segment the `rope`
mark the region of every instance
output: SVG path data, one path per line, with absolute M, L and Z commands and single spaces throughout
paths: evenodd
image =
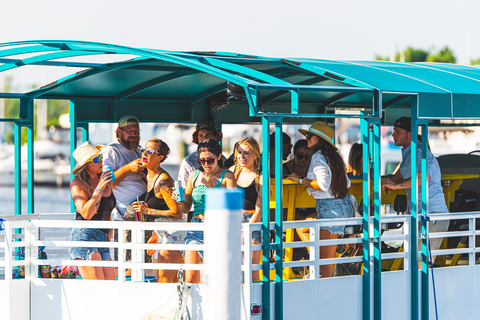
M 437 305 L 436 292 L 434 276 L 433 265 L 433 261 L 432 257 L 431 250 L 430 242 L 427 236 L 427 246 L 430 260 L 430 264 L 432 279 L 432 283 L 434 298 L 435 312 L 436 320 L 438 320 L 438 312 Z M 427 222 L 430 221 L 430 217 L 426 214 L 422 214 L 422 218 L 423 218 L 422 222 L 424 226 L 424 230 L 427 230 Z M 425 237 L 428 234 L 424 234 Z
M 185 273 L 183 269 L 181 268 L 180 268 L 177 274 L 177 276 L 179 280 L 177 286 L 177 291 L 179 298 L 177 310 L 176 310 L 174 319 L 177 320 L 191 320 L 191 317 L 188 310 L 186 302 L 187 296 L 187 294 L 190 288 L 191 287 L 184 282 L 185 277 Z

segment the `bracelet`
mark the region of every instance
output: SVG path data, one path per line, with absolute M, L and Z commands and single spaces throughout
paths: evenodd
M 303 182 L 305 178 L 301 178 L 299 181 L 299 183 L 303 185 Z
M 96 186 L 95 191 L 96 191 L 100 193 L 101 194 L 103 194 L 104 190 L 101 189 L 97 187 Z

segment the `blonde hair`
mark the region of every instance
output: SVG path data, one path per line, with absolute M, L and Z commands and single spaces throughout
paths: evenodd
M 254 171 L 256 175 L 255 180 L 255 184 L 257 193 L 260 192 L 260 175 L 261 169 L 260 160 L 261 162 L 260 155 L 260 150 L 258 142 L 253 138 L 249 137 L 241 140 L 236 144 L 234 160 L 235 165 L 234 172 L 235 179 L 236 181 L 242 169 L 242 168 L 238 160 L 238 147 L 241 145 L 245 145 L 249 146 L 254 157 Z
M 89 198 L 91 197 L 94 191 L 95 187 L 92 186 L 89 180 L 89 178 L 88 174 L 86 170 L 86 165 L 84 165 L 74 176 L 80 180 L 87 188 L 87 190 Z

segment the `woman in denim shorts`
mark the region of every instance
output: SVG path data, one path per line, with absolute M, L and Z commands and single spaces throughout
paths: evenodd
M 234 165 L 229 169 L 234 173 L 237 187 L 243 189 L 245 197 L 243 209 L 242 210 L 244 223 L 253 223 L 260 222 L 262 218 L 262 213 L 261 209 L 262 205 L 261 195 L 260 154 L 259 146 L 256 140 L 252 138 L 245 138 L 236 143 Z M 261 231 L 254 231 L 252 234 L 252 244 L 261 244 Z M 252 256 L 252 263 L 258 264 L 260 261 L 261 251 L 253 251 Z M 260 281 L 259 272 L 256 271 L 252 272 L 252 281 Z
M 71 173 L 75 176 L 71 182 L 70 187 L 76 213 L 76 220 L 97 220 L 110 221 L 111 211 L 115 208 L 116 200 L 111 187 L 112 172 L 108 171 L 102 172 L 102 157 L 105 147 L 101 146 L 95 147 L 86 142 L 73 151 L 73 156 L 77 163 L 77 165 Z M 101 260 L 112 261 L 109 248 L 99 247 L 70 247 L 69 252 L 73 260 Z M 103 241 L 108 242 L 111 236 L 111 229 L 83 228 L 73 228 L 68 241 L 92 241 L 99 242 Z M 116 276 L 113 267 L 103 267 L 79 266 L 78 268 L 83 279 L 115 280 Z
M 287 177 L 308 187 L 307 191 L 315 198 L 317 213 L 306 218 L 309 219 L 329 219 L 353 217 L 356 204 L 353 203 L 354 198 L 347 194 L 350 186 L 350 182 L 346 174 L 345 164 L 341 156 L 338 154 L 337 149 L 331 142 L 333 138 L 334 130 L 327 124 L 321 121 L 316 121 L 308 130 L 298 129 L 306 138 L 308 142 L 308 147 L 312 150 L 313 154 L 309 168 L 306 177 L 301 177 L 296 174 L 293 174 Z M 337 239 L 339 235 L 343 235 L 344 225 L 339 226 L 328 226 L 320 228 L 320 239 Z M 336 244 L 331 246 L 322 246 L 320 249 L 320 259 L 328 259 L 334 257 L 336 250 Z M 321 277 L 331 277 L 334 269 L 334 265 L 322 265 L 320 268 Z M 299 230 L 299 234 L 303 241 L 309 239 L 309 228 Z
M 179 203 L 178 206 L 182 212 L 186 213 L 190 210 L 193 202 L 194 208 L 193 216 L 191 220 L 192 223 L 202 223 L 204 219 L 205 207 L 205 194 L 207 188 L 216 187 L 226 187 L 231 188 L 236 186 L 233 173 L 223 168 L 221 163 L 222 151 L 219 142 L 213 139 L 206 139 L 199 144 L 197 149 L 201 168 L 192 172 L 188 179 L 185 192 L 185 200 Z M 198 251 L 187 250 L 185 253 L 185 264 L 198 264 L 202 263 L 203 257 L 203 251 Z M 187 231 L 186 244 L 203 244 L 204 239 L 202 231 Z M 185 276 L 185 282 L 190 283 L 200 283 L 200 273 L 195 270 L 187 270 Z
M 163 222 L 170 222 L 185 221 L 183 213 L 178 209 L 176 201 L 172 198 L 174 182 L 170 175 L 160 166 L 170 153 L 168 145 L 160 139 L 154 138 L 146 142 L 142 157 L 143 166 L 148 169 L 147 180 L 147 191 L 144 203 L 135 203 L 133 207 L 135 211 L 145 215 L 148 221 Z M 185 244 L 186 232 L 174 230 L 155 230 L 147 243 L 180 244 Z M 159 250 L 159 255 L 158 259 L 152 259 L 156 263 L 183 263 L 183 258 L 182 253 L 177 250 Z M 166 283 L 170 282 L 178 282 L 177 274 L 176 270 L 158 270 L 158 282 Z M 147 250 L 148 255 L 153 255 L 156 250 Z

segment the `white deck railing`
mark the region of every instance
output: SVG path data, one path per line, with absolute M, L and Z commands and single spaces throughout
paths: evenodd
M 140 302 L 161 304 L 162 297 L 171 299 L 177 287 L 173 284 L 144 283 L 145 270 L 157 269 L 174 270 L 203 270 L 203 265 L 197 265 L 154 263 L 143 263 L 145 249 L 181 250 L 205 250 L 204 245 L 145 244 L 143 231 L 148 230 L 204 230 L 204 223 L 168 223 L 72 221 L 72 214 L 35 215 L 2 217 L 7 220 L 3 223 L 5 230 L 0 232 L 0 270 L 4 270 L 5 280 L 0 280 L 1 295 L 0 304 L 2 308 L 11 318 L 22 319 L 52 319 L 38 311 L 47 308 L 57 308 L 59 315 L 65 316 L 65 305 L 76 310 L 76 303 L 81 304 L 73 290 L 66 293 L 70 287 L 76 290 L 109 290 L 111 296 L 124 291 L 140 296 Z M 308 267 L 310 275 L 309 280 L 286 281 L 285 286 L 290 289 L 285 294 L 286 319 L 289 319 L 288 301 L 297 304 L 316 298 L 302 295 L 295 297 L 296 287 L 300 292 L 320 281 L 325 287 L 349 284 L 355 301 L 353 310 L 361 309 L 362 299 L 360 285 L 362 277 L 357 276 L 326 279 L 318 278 L 320 265 L 362 262 L 363 256 L 326 259 L 319 259 L 319 251 L 323 246 L 330 245 L 360 244 L 364 241 L 360 236 L 321 241 L 318 236 L 321 226 L 348 225 L 362 225 L 362 218 L 351 219 L 317 220 L 284 222 L 283 229 L 310 228 L 310 241 L 283 242 L 283 249 L 292 248 L 310 247 L 310 260 L 284 262 L 284 268 Z M 475 245 L 476 237 L 480 235 L 480 230 L 476 230 L 476 219 L 480 218 L 480 213 L 476 212 L 431 215 L 431 221 L 464 219 L 468 221 L 468 226 L 465 230 L 430 234 L 430 238 L 441 238 L 464 237 L 468 238 L 468 244 L 462 248 L 442 249 L 433 251 L 431 255 L 468 255 L 468 260 L 462 260 L 462 265 L 475 268 L 465 274 L 466 278 L 478 273 L 477 256 L 480 251 Z M 41 265 L 62 266 L 66 265 L 89 266 L 109 266 L 118 268 L 118 281 L 83 281 L 76 279 L 51 279 L 39 278 L 37 267 Z M 261 230 L 261 224 L 243 224 L 244 238 L 244 264 L 243 319 L 257 319 L 250 315 L 248 309 L 251 303 L 261 303 L 261 283 L 251 283 L 251 271 L 262 270 L 261 264 L 251 264 L 252 250 L 262 250 L 262 245 L 251 245 L 251 235 L 253 231 Z M 409 262 L 409 216 L 395 215 L 382 216 L 382 223 L 401 222 L 405 225 L 393 234 L 387 232 L 382 235 L 382 241 L 404 244 L 405 252 L 382 253 L 382 260 L 395 259 L 404 259 L 404 268 L 390 278 L 399 278 L 404 288 L 408 276 Z M 76 245 L 86 247 L 106 247 L 118 249 L 118 261 L 70 261 L 67 248 Z M 118 231 L 118 241 L 104 242 L 76 242 L 68 241 L 69 231 L 73 227 L 114 229 Z M 117 301 L 118 312 L 114 318 L 124 319 L 143 318 L 138 314 L 146 314 L 151 305 L 144 308 L 138 307 L 139 312 L 126 311 L 117 298 L 109 302 Z M 202 298 L 202 285 L 192 286 L 192 297 L 189 303 L 197 320 L 202 318 L 202 310 L 197 305 Z M 12 279 L 12 271 L 19 266 L 25 266 L 25 279 Z M 325 315 L 337 315 L 329 308 L 335 309 L 335 305 L 326 305 L 320 310 L 314 309 Z M 39 246 L 44 246 L 49 259 L 44 260 L 38 259 L 37 252 Z M 49 300 L 46 304 L 44 295 L 62 296 L 61 301 Z M 125 230 L 132 230 L 132 242 L 125 242 Z M 142 295 L 152 292 L 161 299 L 148 300 Z M 70 319 L 84 319 L 89 317 L 88 312 L 81 315 L 70 315 Z M 125 262 L 125 253 L 128 249 L 132 250 L 132 261 Z M 18 260 L 21 247 L 25 247 L 25 260 Z M 461 268 L 447 268 L 462 278 Z M 131 280 L 127 281 L 125 275 L 127 268 L 132 270 Z M 409 291 L 403 292 L 407 306 Z M 93 308 L 102 315 L 101 307 Z M 307 289 L 313 292 L 320 294 L 316 289 Z M 274 270 L 274 263 L 270 263 L 270 268 Z M 357 318 L 361 316 L 361 312 L 353 317 Z M 305 307 L 309 312 L 313 312 L 311 308 Z M 274 229 L 274 222 L 269 227 Z M 159 286 L 165 289 L 159 290 Z

